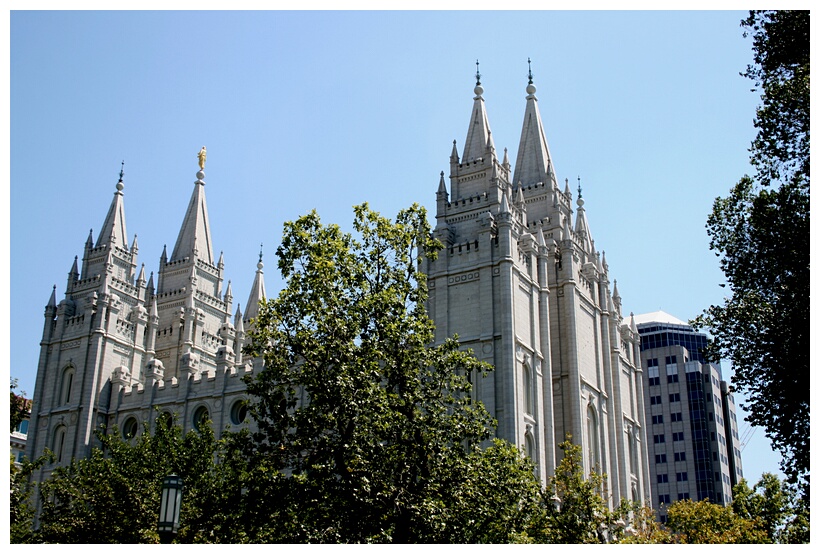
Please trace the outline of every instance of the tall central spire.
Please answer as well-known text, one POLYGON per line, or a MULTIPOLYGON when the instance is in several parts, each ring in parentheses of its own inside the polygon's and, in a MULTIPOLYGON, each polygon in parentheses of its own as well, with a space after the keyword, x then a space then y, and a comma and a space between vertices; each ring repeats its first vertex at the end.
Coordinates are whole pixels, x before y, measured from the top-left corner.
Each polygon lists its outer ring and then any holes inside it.
POLYGON ((186 257, 192 257, 195 252, 197 257, 213 265, 214 260, 207 206, 204 189, 204 172, 201 168, 197 173, 193 192, 176 243, 169 262, 177 261, 186 257))
POLYGON ((515 184, 520 183, 524 186, 530 185, 540 182, 547 184, 556 182, 554 166, 551 157, 535 95, 536 89, 532 80, 531 68, 528 74, 527 99, 525 114, 516 162, 513 180, 515 184))
POLYGON ((469 163, 475 159, 483 157, 486 151, 491 132, 484 102, 483 95, 484 90, 480 81, 481 74, 478 70, 478 60, 477 62, 476 81, 474 103, 473 109, 464 148, 461 159, 462 163, 469 163))

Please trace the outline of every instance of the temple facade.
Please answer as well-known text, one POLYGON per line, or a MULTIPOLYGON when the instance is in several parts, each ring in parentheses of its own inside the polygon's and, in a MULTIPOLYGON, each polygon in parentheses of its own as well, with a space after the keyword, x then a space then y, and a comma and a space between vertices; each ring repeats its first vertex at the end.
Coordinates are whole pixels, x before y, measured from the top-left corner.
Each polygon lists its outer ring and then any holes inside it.
POLYGON ((440 342, 457 333, 460 343, 496 369, 485 377, 472 375, 474 394, 498 421, 497 436, 522 447, 534 462, 542 479, 552 475, 562 453, 558 447, 568 436, 583 447, 585 470, 607 474, 608 499, 614 506, 622 499, 642 501, 649 496, 643 386, 639 336, 633 320, 624 320, 616 283, 611 291, 606 255, 596 249, 579 188, 575 203, 567 181, 561 187, 546 139, 532 77, 527 85, 523 125, 514 169, 505 150, 501 156, 496 151, 478 73, 466 139, 460 153, 455 142, 450 156, 449 180, 442 171, 438 188, 434 234, 446 247, 435 260, 425 260, 430 294, 427 308, 436 325, 436 340, 440 342))
MULTIPOLYGON (((448 180, 442 171, 437 193, 434 234, 446 247, 436 260, 424 260, 430 291, 428 311, 435 323, 437 342, 457 333, 462 344, 496 369, 486 377, 472 375, 475 395, 498 421, 497 435, 523 448, 535 463, 542 481, 551 476, 562 454, 558 446, 566 437, 583 446, 585 469, 607 474, 606 497, 612 506, 622 499, 643 500, 650 497, 643 386, 639 336, 633 320, 625 320, 616 284, 611 291, 606 255, 596 249, 579 189, 575 202, 566 180, 561 188, 545 136, 532 78, 527 86, 523 125, 514 170, 505 152, 497 154, 478 77, 467 136, 460 153, 454 142, 448 180)), ((242 358, 246 331, 265 293, 261 252, 245 312, 234 305, 230 281, 225 282, 223 256, 214 257, 206 198, 203 149, 191 196, 174 248, 161 254, 156 276, 137 261, 137 236, 128 245, 122 172, 99 235, 89 234, 80 261, 75 257, 60 301, 55 287, 47 304, 26 454, 32 459, 48 448, 57 454, 57 465, 88 454, 95 444, 94 432, 101 424, 132 436, 172 413, 186 432, 210 418, 216 433, 245 421, 247 394, 241 376, 260 370, 260 360, 242 358)), ((39 481, 55 468, 53 463, 34 478, 39 481)))
POLYGON ((129 247, 125 216, 123 172, 96 242, 91 231, 83 248, 81 270, 76 256, 70 269, 63 297, 58 303, 56 285, 45 309, 45 318, 27 448, 30 460, 49 448, 56 454, 56 461, 40 470, 37 481, 72 458, 87 456, 97 443, 93 431, 103 424, 111 430, 116 424, 126 437, 138 434, 146 423, 152 429, 158 417, 174 416, 185 432, 210 419, 218 437, 229 425, 238 426, 245 420, 247 395, 241 377, 258 369, 261 361, 242 358, 246 327, 258 312, 259 300, 266 297, 261 253, 244 314, 238 305, 234 313, 231 282, 224 283, 224 256, 214 257, 205 190, 205 169, 201 167, 171 256, 163 248, 156 277, 137 262, 138 248, 136 235, 129 247))

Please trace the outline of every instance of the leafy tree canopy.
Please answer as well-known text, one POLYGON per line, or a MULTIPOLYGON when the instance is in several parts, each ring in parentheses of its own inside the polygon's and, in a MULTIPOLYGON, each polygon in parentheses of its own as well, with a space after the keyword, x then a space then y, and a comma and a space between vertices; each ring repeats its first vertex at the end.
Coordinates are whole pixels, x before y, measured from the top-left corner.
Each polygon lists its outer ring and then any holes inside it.
POLYGON ((674 536, 674 542, 688 544, 756 544, 769 542, 765 532, 758 521, 746 519, 734 513, 731 507, 714 504, 706 500, 696 502, 689 499, 673 503, 667 510, 667 527, 674 536))
POLYGON ((159 511, 161 483, 164 477, 173 473, 183 477, 184 489, 178 542, 241 542, 243 529, 240 518, 242 462, 240 458, 231 455, 227 440, 217 441, 210 429, 204 426, 201 433, 192 431, 184 436, 179 427, 160 420, 153 436, 146 429, 138 438, 124 439, 116 428, 110 435, 101 430, 97 435, 103 447, 93 449, 90 458, 73 460, 70 465, 57 468, 47 480, 39 485, 42 507, 37 543, 156 543, 159 539, 156 531, 159 511))
POLYGON ((730 289, 723 305, 712 305, 693 323, 698 327, 709 327, 713 336, 709 354, 715 359, 728 358, 733 362, 733 385, 747 396, 748 422, 761 427, 783 457, 782 467, 791 483, 800 483, 803 496, 808 500, 810 416, 809 321, 810 292, 809 273, 809 182, 809 11, 753 11, 742 24, 753 37, 755 61, 745 73, 762 91, 762 105, 758 108, 755 121, 758 133, 751 149, 751 161, 757 172, 754 178, 744 176, 725 198, 717 198, 706 224, 711 247, 716 253, 730 289))
POLYGON ((421 256, 435 257, 441 245, 431 237, 424 209, 415 205, 399 213, 394 222, 363 205, 354 208, 356 237, 334 225, 324 225, 315 211, 287 224, 277 256, 286 285, 277 298, 262 303, 251 333, 251 354, 264 358, 264 369, 247 382, 253 401, 250 408, 259 430, 247 446, 252 471, 266 475, 267 492, 282 500, 275 516, 269 519, 264 540, 299 542, 501 542, 523 540, 529 506, 537 505, 539 489, 530 465, 516 449, 499 442, 485 449, 480 446, 490 435, 494 422, 482 405, 470 399, 471 379, 491 370, 451 339, 434 347, 433 325, 426 313, 427 281, 418 269, 421 256))
POLYGON ((15 392, 17 388, 17 379, 11 378, 10 385, 10 432, 13 432, 22 421, 25 420, 29 413, 31 408, 31 400, 25 398, 25 392, 21 391, 19 395, 15 392))
POLYGON ((805 502, 796 497, 795 491, 773 474, 765 472, 752 489, 744 479, 734 487, 732 508, 735 513, 748 520, 757 521, 764 530, 769 541, 776 543, 809 543, 809 518, 805 502))

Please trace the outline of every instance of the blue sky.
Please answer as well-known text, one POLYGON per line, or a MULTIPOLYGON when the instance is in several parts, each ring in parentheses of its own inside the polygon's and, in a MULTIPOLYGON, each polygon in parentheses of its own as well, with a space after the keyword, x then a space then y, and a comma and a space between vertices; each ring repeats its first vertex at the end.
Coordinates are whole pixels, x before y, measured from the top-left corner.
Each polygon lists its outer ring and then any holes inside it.
MULTIPOLYGON (((559 180, 568 179, 574 192, 580 175, 592 235, 617 279, 626 314, 664 310, 686 321, 723 298, 722 277, 704 229, 713 200, 751 170, 747 159, 757 95, 739 74, 752 61, 751 40, 742 38, 743 11, 335 12, 59 12, 37 11, 10 14, 10 163, 9 308, 10 372, 32 394, 45 306, 54 284, 62 294, 74 256, 81 256, 90 229, 97 235, 113 195, 122 160, 125 164, 125 205, 129 242, 138 234, 140 263, 155 272, 164 243, 172 249, 192 190, 200 146, 207 145, 206 188, 215 254, 223 250, 235 297, 244 307, 263 242, 269 295, 281 288, 274 259, 283 223, 315 208, 324 220, 350 227, 353 205, 364 201, 389 216, 416 201, 434 212, 439 173, 448 170, 452 142, 464 143, 471 110, 477 58, 496 149, 508 148, 513 165, 523 118, 529 57, 539 104, 559 180)), ((777 471, 778 458, 759 428, 742 454, 746 476, 754 482, 763 471, 777 471)))

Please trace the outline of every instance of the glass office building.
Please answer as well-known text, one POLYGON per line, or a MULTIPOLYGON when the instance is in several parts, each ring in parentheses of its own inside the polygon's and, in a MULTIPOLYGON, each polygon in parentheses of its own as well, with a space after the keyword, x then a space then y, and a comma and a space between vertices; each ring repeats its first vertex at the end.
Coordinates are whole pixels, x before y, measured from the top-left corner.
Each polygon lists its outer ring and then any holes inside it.
POLYGON ((641 342, 641 362, 644 369, 644 383, 652 503, 661 520, 665 521, 667 506, 673 502, 684 499, 705 500, 724 505, 732 502, 732 487, 743 477, 734 398, 728 383, 723 380, 719 363, 710 363, 705 360, 703 350, 707 343, 706 335, 695 331, 690 325, 663 311, 634 316, 641 342))

